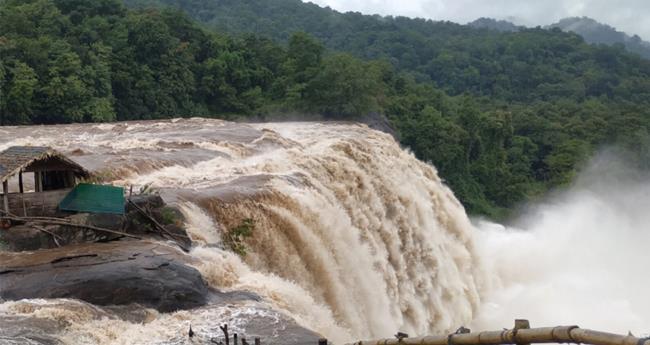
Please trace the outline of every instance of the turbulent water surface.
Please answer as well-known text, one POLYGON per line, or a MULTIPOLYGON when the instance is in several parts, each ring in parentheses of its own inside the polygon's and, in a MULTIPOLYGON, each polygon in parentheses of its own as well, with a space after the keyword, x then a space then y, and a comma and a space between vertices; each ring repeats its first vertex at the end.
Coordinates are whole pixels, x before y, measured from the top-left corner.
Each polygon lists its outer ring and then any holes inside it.
MULTIPOLYGON (((146 185, 159 190, 168 201, 178 203, 185 214, 192 237, 199 245, 191 253, 201 260, 197 267, 212 286, 224 290, 235 289, 255 292, 263 298, 266 310, 253 306, 231 317, 247 318, 246 310, 281 313, 337 342, 358 338, 389 336, 399 329, 414 333, 426 333, 447 331, 471 320, 480 303, 477 259, 471 238, 472 227, 462 207, 431 166, 424 164, 402 149, 390 136, 356 124, 327 124, 305 123, 241 125, 214 120, 192 119, 156 122, 12 128, 1 129, 0 150, 12 145, 45 145, 55 147, 117 184, 138 188, 146 185), (237 225, 246 218, 254 219, 255 228, 244 259, 220 248, 220 231, 237 225)), ((24 316, 38 312, 47 318, 59 308, 77 316, 68 321, 61 339, 89 339, 88 343, 150 343, 175 341, 167 334, 182 335, 190 316, 200 326, 201 314, 183 312, 176 315, 152 316, 145 326, 116 319, 102 332, 96 330, 97 317, 87 317, 87 308, 68 307, 61 301, 31 302, 39 307, 24 307, 10 303, 3 306, 4 313, 15 312, 24 316)))
MULTIPOLYGON (((648 298, 638 296, 649 281, 632 279, 648 262, 641 247, 634 258, 618 256, 628 246, 649 238, 637 227, 648 227, 644 212, 630 214, 631 222, 617 213, 616 201, 599 203, 598 193, 588 194, 590 203, 567 196, 557 206, 548 206, 530 217, 529 233, 483 223, 476 230, 451 191, 443 183, 434 169, 399 147, 392 137, 357 124, 331 123, 235 124, 216 120, 188 119, 168 121, 46 127, 0 128, 0 150, 12 145, 47 145, 59 149, 113 183, 138 188, 147 185, 159 191, 167 201, 178 204, 186 217, 188 229, 196 245, 191 253, 198 261, 197 268, 213 287, 223 290, 247 290, 260 295, 263 301, 210 306, 193 311, 162 315, 149 310, 129 311, 105 310, 73 300, 32 300, 0 304, 0 321, 10 323, 17 318, 28 319, 47 336, 66 344, 180 344, 189 322, 204 336, 218 335, 218 323, 229 323, 245 334, 255 334, 265 328, 277 329, 273 342, 298 332, 294 323, 318 332, 338 343, 366 337, 391 337, 398 329, 415 335, 448 332, 467 324, 481 328, 508 327, 515 317, 530 317, 542 324, 598 320, 593 313, 614 310, 621 323, 592 322, 594 326, 607 325, 615 331, 650 329, 648 298), (255 229, 247 244, 247 254, 244 258, 222 249, 222 233, 249 218, 254 219, 255 229), (616 271, 620 284, 595 279, 616 271), (620 235, 626 240, 613 248, 608 239, 620 235), (599 304, 588 304, 599 294, 610 296, 599 304), (618 268, 629 260, 638 260, 622 272, 618 268), (581 290, 592 293, 582 300, 575 300, 581 290), (569 313, 571 306, 584 307, 583 312, 569 313), (616 258, 600 268, 604 256, 616 258), (571 221, 577 212, 582 220, 571 221)), ((647 202, 648 194, 634 196, 647 202)))

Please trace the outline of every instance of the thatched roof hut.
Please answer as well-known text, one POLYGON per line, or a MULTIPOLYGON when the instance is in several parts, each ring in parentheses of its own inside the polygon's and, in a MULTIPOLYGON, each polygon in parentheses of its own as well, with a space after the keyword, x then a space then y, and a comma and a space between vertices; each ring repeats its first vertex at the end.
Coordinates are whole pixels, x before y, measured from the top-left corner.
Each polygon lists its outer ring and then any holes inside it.
POLYGON ((45 212, 53 203, 56 210, 56 204, 76 185, 79 179, 90 176, 89 172, 81 166, 54 149, 47 147, 13 146, 0 153, 0 180, 2 187, 4 209, 5 213, 16 212, 15 207, 10 207, 12 202, 18 204, 24 213, 28 213, 29 204, 33 203, 45 212), (23 173, 34 173, 34 193, 25 193, 23 178, 23 173), (9 180, 18 174, 19 198, 9 193, 9 180), (27 194, 41 194, 39 195, 31 195, 27 198, 27 194))
POLYGON ((86 177, 90 174, 86 169, 69 159, 59 152, 49 147, 13 146, 0 153, 0 182, 3 182, 22 171, 52 171, 57 170, 68 171, 79 177, 86 177))

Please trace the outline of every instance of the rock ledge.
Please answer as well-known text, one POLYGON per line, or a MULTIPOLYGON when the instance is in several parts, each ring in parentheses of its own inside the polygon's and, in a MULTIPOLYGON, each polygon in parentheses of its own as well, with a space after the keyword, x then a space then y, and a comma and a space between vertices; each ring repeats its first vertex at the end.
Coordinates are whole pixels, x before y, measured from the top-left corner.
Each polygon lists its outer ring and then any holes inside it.
POLYGON ((190 266, 192 259, 177 248, 158 242, 140 241, 114 241, 116 242, 73 245, 62 248, 16 253, 0 252, 0 299, 13 300, 37 298, 74 298, 98 305, 124 305, 136 303, 165 312, 198 307, 206 304, 211 291, 197 270, 190 266))

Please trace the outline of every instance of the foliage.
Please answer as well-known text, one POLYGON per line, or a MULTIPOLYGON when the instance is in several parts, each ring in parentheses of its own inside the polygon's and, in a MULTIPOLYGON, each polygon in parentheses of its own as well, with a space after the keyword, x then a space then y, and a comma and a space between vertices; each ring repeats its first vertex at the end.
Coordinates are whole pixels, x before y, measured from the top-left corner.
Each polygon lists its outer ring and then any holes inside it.
POLYGON ((181 222, 180 221, 177 211, 173 208, 169 207, 164 207, 160 209, 160 213, 163 226, 164 225, 170 225, 174 224, 177 225, 181 222))
POLYGON ((398 17, 365 16, 358 13, 340 13, 296 0, 126 0, 127 4, 138 9, 127 9, 119 0, 3 0, 0 9, 0 125, 84 122, 167 118, 173 116, 212 116, 230 119, 244 117, 262 119, 268 114, 301 114, 339 120, 356 119, 372 113, 387 117, 397 129, 401 141, 423 160, 433 163, 470 212, 503 217, 508 209, 553 187, 568 183, 587 157, 604 144, 619 144, 635 154, 641 165, 647 165, 650 121, 650 62, 627 52, 620 46, 591 46, 576 34, 536 28, 502 32, 448 23, 398 17), (179 10, 185 11, 214 31, 204 29, 179 10))
POLYGON ((245 242, 245 240, 251 237, 253 233, 255 226, 253 219, 245 218, 239 225, 229 229, 227 233, 225 234, 224 243, 231 250, 237 254, 241 256, 246 256, 247 252, 247 248, 245 242))

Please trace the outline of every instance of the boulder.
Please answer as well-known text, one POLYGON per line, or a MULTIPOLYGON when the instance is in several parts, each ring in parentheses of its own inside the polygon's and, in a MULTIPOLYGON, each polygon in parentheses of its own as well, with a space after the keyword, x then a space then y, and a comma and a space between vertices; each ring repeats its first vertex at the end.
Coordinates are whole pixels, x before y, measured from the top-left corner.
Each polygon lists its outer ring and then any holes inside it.
MULTIPOLYGON (((96 231, 77 227, 62 225, 56 225, 34 224, 26 223, 28 224, 14 226, 8 229, 0 230, 0 242, 3 250, 16 251, 32 251, 42 249, 50 249, 73 244, 111 241, 121 238, 119 234, 96 231)), ((124 221, 123 216, 106 214, 91 214, 81 213, 70 216, 63 220, 72 222, 76 224, 82 224, 111 230, 120 231, 124 221)))
POLYGON ((164 207, 165 203, 161 196, 157 194, 142 194, 129 197, 130 202, 126 203, 126 213, 137 211, 137 208, 132 204, 134 204, 143 209, 154 209, 164 207))
POLYGON ((13 300, 39 298, 69 298, 82 300, 97 305, 126 305, 135 303, 164 312, 194 308, 206 304, 211 291, 197 270, 190 266, 192 259, 176 248, 159 242, 139 241, 113 241, 115 242, 72 245, 63 248, 17 253, 0 252, 0 299, 13 300))

